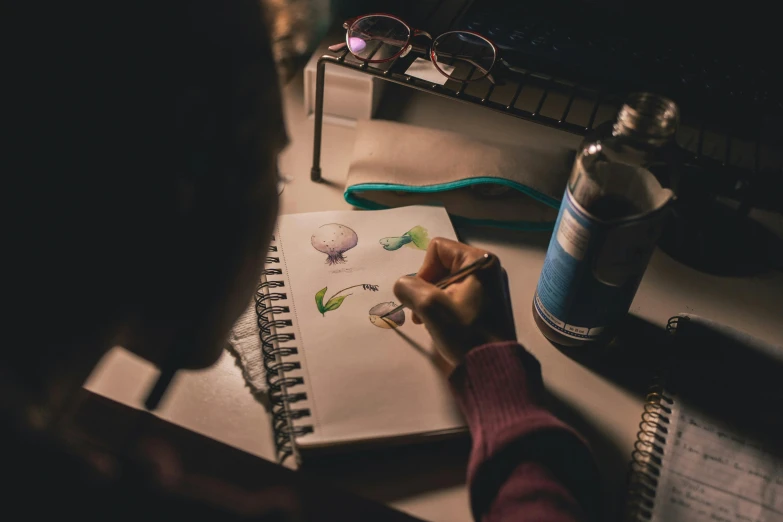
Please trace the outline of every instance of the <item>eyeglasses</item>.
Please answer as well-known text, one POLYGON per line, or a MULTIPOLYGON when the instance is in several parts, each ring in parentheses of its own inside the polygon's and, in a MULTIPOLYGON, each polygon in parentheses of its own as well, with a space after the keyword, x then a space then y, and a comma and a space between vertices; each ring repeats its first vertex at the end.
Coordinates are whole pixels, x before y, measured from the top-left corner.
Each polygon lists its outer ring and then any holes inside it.
POLYGON ((422 35, 432 41, 429 50, 430 59, 438 71, 448 78, 462 82, 471 82, 487 78, 493 83, 497 83, 490 72, 502 61, 498 56, 498 47, 483 35, 470 31, 451 31, 441 34, 435 39, 425 31, 411 28, 406 22, 392 15, 379 13, 364 15, 347 21, 342 25, 346 30, 346 42, 328 47, 332 51, 338 51, 347 47, 353 56, 366 63, 385 63, 407 55, 413 50, 426 53, 428 48, 415 45, 413 39, 422 35))

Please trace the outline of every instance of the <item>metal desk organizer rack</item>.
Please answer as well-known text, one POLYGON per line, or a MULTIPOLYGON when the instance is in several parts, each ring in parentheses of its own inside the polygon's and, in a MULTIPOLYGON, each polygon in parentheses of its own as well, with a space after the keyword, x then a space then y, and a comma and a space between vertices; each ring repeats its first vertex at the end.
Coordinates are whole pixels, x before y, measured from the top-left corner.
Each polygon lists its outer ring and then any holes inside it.
POLYGON ((314 116, 315 120, 313 158, 311 173, 311 181, 321 181, 320 157, 323 125, 323 107, 326 65, 330 64, 358 71, 386 81, 445 98, 483 106, 491 110, 579 135, 583 135, 592 128, 601 104, 613 102, 619 107, 620 99, 607 97, 595 90, 564 82, 529 71, 518 72, 519 81, 509 81, 502 88, 515 91, 507 104, 490 99, 497 86, 486 80, 472 83, 449 80, 444 86, 408 75, 403 72, 411 62, 398 58, 388 63, 381 63, 379 68, 354 59, 347 49, 337 56, 325 55, 320 58, 317 66, 315 108, 314 116), (578 94, 594 99, 587 126, 582 126, 566 121, 573 103, 578 94), (550 93, 555 89, 569 97, 560 119, 542 115, 541 111, 550 93), (514 107, 525 86, 543 89, 535 111, 529 111, 514 107), (471 93, 482 89, 484 94, 478 95, 471 93), (471 92, 467 92, 469 85, 471 92))
MULTIPOLYGON (((325 69, 327 65, 347 68, 395 84, 441 97, 484 107, 490 110, 582 136, 593 129, 600 107, 608 105, 618 110, 625 94, 612 93, 532 71, 515 68, 503 86, 497 86, 485 79, 475 82, 462 82, 451 80, 441 85, 405 74, 408 67, 416 57, 414 52, 404 58, 399 57, 390 62, 371 65, 356 59, 346 49, 336 55, 323 55, 317 64, 314 124, 313 162, 311 170, 311 180, 318 183, 322 178, 320 161, 322 140, 325 79, 325 69), (585 126, 567 121, 576 98, 582 103, 585 99, 590 103, 589 118, 585 126), (546 101, 554 93, 566 100, 564 109, 558 118, 541 114, 546 101), (528 88, 535 88, 540 94, 534 110, 525 110, 515 106, 522 92, 528 88), (506 99, 500 102, 495 95, 502 89, 506 99)), ((691 136, 691 140, 696 140, 694 153, 681 148, 689 170, 689 182, 703 185, 707 192, 737 201, 737 216, 745 217, 754 206, 772 210, 783 213, 783 165, 762 172, 760 160, 762 145, 761 131, 752 131, 754 147, 753 168, 743 168, 731 164, 733 137, 731 130, 723 129, 725 144, 722 159, 709 156, 704 151, 705 135, 714 129, 701 122, 695 125, 698 129, 696 136, 691 136)), ((457 16, 447 25, 452 28, 457 16)), ((442 4, 438 1, 435 10, 442 4)))

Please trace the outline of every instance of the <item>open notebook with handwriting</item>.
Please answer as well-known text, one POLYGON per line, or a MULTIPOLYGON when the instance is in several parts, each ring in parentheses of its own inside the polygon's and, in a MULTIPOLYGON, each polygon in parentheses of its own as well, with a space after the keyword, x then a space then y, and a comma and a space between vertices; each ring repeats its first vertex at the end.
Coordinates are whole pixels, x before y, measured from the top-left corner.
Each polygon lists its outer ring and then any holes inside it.
POLYGON ((694 316, 683 315, 670 319, 668 328, 676 338, 671 367, 648 394, 632 462, 629 486, 628 519, 666 522, 689 521, 762 522, 783 521, 783 449, 781 408, 783 373, 783 349, 769 345, 748 335, 694 316), (722 343, 756 356, 757 361, 749 362, 719 348, 722 343), (682 362, 683 352, 696 344, 701 344, 690 361, 682 362), (716 360, 706 366, 692 364, 705 354, 716 360))

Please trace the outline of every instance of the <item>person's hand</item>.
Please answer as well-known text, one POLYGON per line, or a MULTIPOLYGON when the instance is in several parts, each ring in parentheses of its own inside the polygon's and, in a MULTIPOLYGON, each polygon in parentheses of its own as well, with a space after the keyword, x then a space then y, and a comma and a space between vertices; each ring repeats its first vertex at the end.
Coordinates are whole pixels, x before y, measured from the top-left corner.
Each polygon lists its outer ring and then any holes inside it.
POLYGON ((442 290, 432 284, 466 266, 483 256, 485 251, 443 238, 434 238, 430 244, 421 268, 415 277, 405 276, 395 283, 394 292, 399 300, 413 311, 413 322, 417 324, 424 323, 444 359, 456 366, 462 361, 469 350, 490 342, 516 340, 515 328, 506 290, 505 276, 498 260, 480 270, 442 290))

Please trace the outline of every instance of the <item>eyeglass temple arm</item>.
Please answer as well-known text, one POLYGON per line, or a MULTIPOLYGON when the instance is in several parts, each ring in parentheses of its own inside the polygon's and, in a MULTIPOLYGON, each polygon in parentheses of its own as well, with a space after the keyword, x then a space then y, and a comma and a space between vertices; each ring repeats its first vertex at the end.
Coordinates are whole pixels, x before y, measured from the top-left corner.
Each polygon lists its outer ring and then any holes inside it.
MULTIPOLYGON (((492 83, 497 85, 499 83, 492 75, 488 70, 483 67, 466 55, 456 55, 448 53, 442 53, 437 53, 444 57, 458 59, 469 63, 477 69, 486 75, 485 77, 492 83)), ((434 61, 435 58, 434 51, 431 56, 434 61)), ((505 63, 502 59, 497 62, 505 64, 505 63)))
POLYGON ((488 73, 488 71, 476 62, 468 55, 459 55, 448 53, 438 52, 438 56, 441 56, 445 58, 457 59, 463 61, 470 63, 472 65, 484 73, 488 73))
MULTIPOLYGON (((398 40, 389 39, 381 37, 371 37, 370 41, 380 41, 385 44, 394 45, 400 46, 398 40)), ((347 47, 347 42, 340 42, 342 43, 332 45, 327 48, 332 52, 337 52, 342 50, 347 47)))
MULTIPOLYGON (((386 44, 393 45, 399 45, 400 41, 396 39, 384 37, 385 36, 365 35, 369 41, 380 41, 386 44)), ((346 41, 341 43, 332 45, 327 48, 333 52, 337 52, 343 50, 347 45, 346 41)), ((412 45, 413 49, 418 50, 422 52, 426 52, 426 48, 418 48, 412 45)), ((429 34, 422 31, 421 33, 429 37, 429 34)), ((419 34, 415 34, 416 37, 419 34)))

